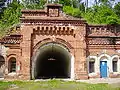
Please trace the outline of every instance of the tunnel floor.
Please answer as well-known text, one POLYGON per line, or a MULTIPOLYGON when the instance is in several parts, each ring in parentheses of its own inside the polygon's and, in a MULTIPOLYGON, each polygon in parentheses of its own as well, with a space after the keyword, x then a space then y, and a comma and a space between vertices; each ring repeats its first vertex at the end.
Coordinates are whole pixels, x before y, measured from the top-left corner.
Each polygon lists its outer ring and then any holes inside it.
POLYGON ((70 61, 69 52, 60 47, 56 46, 52 47, 50 46, 47 48, 43 49, 43 51, 41 50, 42 51, 39 55, 37 59, 36 66, 36 74, 35 78, 38 79, 45 79, 60 78, 70 78, 70 61))

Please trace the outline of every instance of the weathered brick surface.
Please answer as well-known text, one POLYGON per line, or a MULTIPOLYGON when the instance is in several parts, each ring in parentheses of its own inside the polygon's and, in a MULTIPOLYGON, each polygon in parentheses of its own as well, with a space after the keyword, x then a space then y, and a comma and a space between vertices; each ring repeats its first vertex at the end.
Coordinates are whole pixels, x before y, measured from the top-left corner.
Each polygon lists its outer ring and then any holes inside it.
MULTIPOLYGON (((81 79, 96 78, 100 78, 100 71, 95 74, 90 76, 88 72, 88 63, 87 58, 90 56, 94 56, 98 57, 103 54, 107 54, 111 56, 114 55, 120 55, 120 53, 119 53, 115 51, 120 49, 120 46, 114 46, 117 44, 111 44, 111 42, 107 42, 106 37, 105 39, 106 41, 103 43, 99 43, 102 42, 98 40, 90 42, 90 40, 95 39, 96 35, 100 35, 101 36, 100 32, 98 33, 97 27, 98 27, 99 31, 102 30, 101 27, 105 28, 104 30, 104 34, 102 33, 103 36, 106 35, 112 35, 107 32, 107 34, 105 34, 106 32, 106 26, 92 26, 87 25, 87 23, 83 20, 63 15, 64 14, 59 11, 61 6, 60 6, 48 5, 48 7, 47 11, 43 10, 30 10, 32 11, 24 10, 22 12, 23 14, 21 20, 20 34, 22 37, 21 41, 19 45, 15 47, 9 48, 7 52, 7 57, 5 58, 6 62, 6 69, 5 78, 8 79, 31 79, 33 72, 34 58, 36 55, 37 50, 43 45, 50 42, 59 43, 59 44, 64 46, 68 49, 69 49, 71 55, 74 56, 74 79, 81 79), (11 57, 15 57, 16 59, 16 67, 20 65, 20 70, 17 70, 15 75, 10 77, 9 73, 8 68, 8 62, 11 57), (55 10, 50 8, 54 6, 55 10), (108 47, 107 43, 110 43, 108 47), (56 15, 50 15, 52 14, 50 13, 54 14, 56 15)), ((111 73, 110 72, 109 77, 120 77, 120 75, 111 73)), ((101 40, 104 40, 102 36, 101 40)))

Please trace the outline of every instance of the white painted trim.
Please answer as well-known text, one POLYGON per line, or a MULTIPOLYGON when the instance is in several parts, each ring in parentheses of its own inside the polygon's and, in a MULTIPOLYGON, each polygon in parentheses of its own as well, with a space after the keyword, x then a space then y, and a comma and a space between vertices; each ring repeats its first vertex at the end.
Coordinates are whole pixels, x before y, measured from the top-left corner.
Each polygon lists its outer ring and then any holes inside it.
POLYGON ((107 54, 102 54, 98 57, 98 61, 99 60, 103 57, 105 56, 106 57, 109 59, 112 58, 107 54))
POLYGON ((112 56, 111 60, 112 62, 114 58, 118 58, 117 65, 117 72, 113 72, 113 66, 111 64, 112 70, 112 72, 116 74, 116 73, 120 73, 120 60, 118 55, 113 55, 115 56, 112 56))
POLYGON ((94 72, 93 73, 89 73, 89 76, 92 77, 96 76, 98 74, 94 72))
POLYGON ((97 65, 98 67, 97 62, 97 56, 89 56, 87 59, 88 72, 89 76, 93 76, 97 75, 97 68, 98 70, 97 65), (94 66, 95 72, 91 73, 89 73, 89 62, 91 58, 92 60, 92 57, 95 61, 95 65, 94 66))
POLYGON ((108 78, 110 73, 116 74, 120 74, 120 60, 118 55, 115 55, 111 56, 107 54, 101 54, 99 57, 95 56, 91 56, 87 57, 87 61, 88 71, 88 75, 90 76, 94 76, 98 74, 96 73, 100 73, 100 61, 107 61, 107 68, 108 66, 107 71, 107 76, 108 78), (91 73, 89 73, 89 62, 92 57, 95 61, 95 72, 91 73), (118 68, 118 72, 113 72, 112 62, 114 58, 118 58, 117 68, 118 66, 117 70, 118 68), (103 56, 104 58, 105 56, 104 60, 101 60, 103 56))
POLYGON ((72 80, 74 80, 75 75, 74 72, 74 57, 71 53, 71 71, 70 75, 71 73, 70 78, 72 80))
POLYGON ((113 55, 111 58, 111 59, 118 58, 119 60, 119 56, 117 55, 113 55))
POLYGON ((14 76, 18 74, 15 72, 11 72, 7 74, 9 75, 7 76, 14 76))

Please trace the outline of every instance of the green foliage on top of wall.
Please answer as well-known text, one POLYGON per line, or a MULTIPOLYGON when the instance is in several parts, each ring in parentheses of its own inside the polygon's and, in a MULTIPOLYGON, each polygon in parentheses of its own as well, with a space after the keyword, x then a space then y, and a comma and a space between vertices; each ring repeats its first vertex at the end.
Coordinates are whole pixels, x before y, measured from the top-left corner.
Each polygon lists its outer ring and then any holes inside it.
MULTIPOLYGON (((81 18, 81 17, 86 20, 87 20, 88 24, 120 24, 120 2, 116 4, 113 7, 111 2, 111 1, 113 2, 116 0, 99 0, 99 2, 96 1, 94 5, 89 7, 88 8, 87 3, 83 2, 80 2, 83 0, 59 0, 59 3, 62 4, 63 4, 63 10, 65 13, 74 17, 81 18)), ((2 13, 0 15, 0 32, 1 30, 0 36, 2 33, 2 35, 6 34, 6 33, 9 29, 11 27, 16 24, 20 23, 20 19, 19 19, 21 15, 21 10, 22 8, 27 9, 40 9, 44 8, 44 6, 47 1, 48 0, 22 0, 21 4, 18 0, 13 0, 13 2, 9 4, 6 8, 2 9, 2 13)))

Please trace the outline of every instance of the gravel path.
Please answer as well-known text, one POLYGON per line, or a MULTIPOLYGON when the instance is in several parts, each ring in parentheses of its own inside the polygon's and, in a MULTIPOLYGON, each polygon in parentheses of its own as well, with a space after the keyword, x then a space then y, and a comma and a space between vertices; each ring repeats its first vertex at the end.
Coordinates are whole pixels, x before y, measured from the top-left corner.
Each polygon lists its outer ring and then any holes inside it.
POLYGON ((77 80, 77 82, 85 82, 94 84, 97 83, 105 83, 112 84, 119 83, 120 86, 120 78, 95 78, 97 79, 93 79, 83 80, 77 80))

